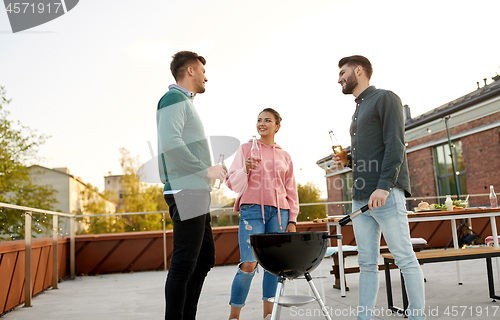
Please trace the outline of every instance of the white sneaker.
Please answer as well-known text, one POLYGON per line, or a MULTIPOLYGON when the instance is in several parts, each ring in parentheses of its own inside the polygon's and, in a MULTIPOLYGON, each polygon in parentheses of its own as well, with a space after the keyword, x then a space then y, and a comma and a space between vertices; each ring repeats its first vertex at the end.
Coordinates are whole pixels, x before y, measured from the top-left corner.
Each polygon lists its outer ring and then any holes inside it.
POLYGON ((263 319, 266 320, 270 320, 272 315, 273 314, 269 314, 263 319))

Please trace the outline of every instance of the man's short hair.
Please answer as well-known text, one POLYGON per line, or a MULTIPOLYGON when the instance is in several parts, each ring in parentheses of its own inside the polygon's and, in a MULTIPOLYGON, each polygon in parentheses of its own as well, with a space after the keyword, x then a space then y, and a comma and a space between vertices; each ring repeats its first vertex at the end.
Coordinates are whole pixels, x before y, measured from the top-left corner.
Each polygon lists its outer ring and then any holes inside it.
POLYGON ((180 80, 189 65, 198 61, 200 61, 203 65, 207 64, 205 58, 193 52, 187 51, 180 51, 175 54, 171 63, 170 68, 173 76, 176 81, 180 80))
POLYGON ((339 63, 338 67, 341 68, 345 65, 347 64, 349 67, 353 67, 362 66, 366 73, 369 79, 371 78, 373 71, 372 66, 370 62, 366 57, 359 55, 352 55, 354 56, 345 57, 340 60, 339 63))

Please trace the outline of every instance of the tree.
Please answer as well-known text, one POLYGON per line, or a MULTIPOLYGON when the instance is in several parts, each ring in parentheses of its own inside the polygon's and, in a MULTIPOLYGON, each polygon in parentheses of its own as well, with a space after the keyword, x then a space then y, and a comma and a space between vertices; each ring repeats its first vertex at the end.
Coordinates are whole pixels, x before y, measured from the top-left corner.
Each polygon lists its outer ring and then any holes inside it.
POLYGON ((213 189, 210 195, 211 197, 211 207, 218 209, 211 213, 215 215, 215 216, 212 222, 213 225, 222 226, 227 226, 237 224, 240 222, 238 220, 234 221, 236 219, 231 220, 229 216, 233 214, 233 210, 235 199, 233 198, 228 198, 225 193, 225 187, 223 186, 219 189, 213 189))
MULTIPOLYGON (((138 212, 159 211, 168 210, 168 206, 163 198, 163 190, 160 186, 147 184, 142 182, 136 177, 136 173, 141 163, 139 157, 132 157, 127 149, 121 147, 120 151, 121 155, 120 163, 123 171, 122 183, 124 188, 123 203, 123 207, 122 212, 138 212)), ((127 231, 162 230, 162 214, 147 214, 144 218, 140 216, 123 216, 123 231, 127 231)), ((172 228, 172 221, 167 213, 166 220, 167 228, 172 228)))
POLYGON ((225 193, 225 187, 221 187, 220 189, 216 189, 214 188, 210 194, 211 198, 211 206, 226 207, 231 207, 234 205, 235 199, 233 198, 228 198, 225 193))
MULTIPOLYGON (((320 197, 321 191, 314 183, 310 181, 304 185, 300 184, 297 185, 297 189, 299 198, 299 203, 303 204, 306 203, 317 203, 321 202, 320 197)), ((297 220, 300 221, 311 221, 318 218, 322 218, 326 217, 324 205, 312 205, 310 206, 301 206, 297 220)))
MULTIPOLYGON (((87 214, 91 215, 96 214, 100 214, 108 212, 107 201, 116 201, 113 197, 112 192, 105 190, 103 193, 99 192, 98 188, 88 183, 83 191, 81 192, 83 205, 83 210, 78 210, 77 215, 87 214)), ((100 217, 85 217, 82 219, 83 223, 83 227, 79 231, 79 233, 86 234, 95 234, 116 232, 116 219, 110 216, 104 216, 100 217)))
MULTIPOLYGON (((122 202, 122 207, 117 213, 135 212, 168 211, 168 206, 164 200, 163 195, 163 189, 159 186, 146 184, 137 179, 135 172, 140 165, 140 159, 137 157, 132 157, 129 151, 124 148, 120 148, 120 162, 123 172, 121 183, 124 191, 122 202)), ((125 232, 140 231, 163 230, 162 222, 163 216, 160 212, 155 214, 134 215, 83 217, 84 227, 80 232, 91 234, 125 232)), ((100 214, 106 212, 106 200, 112 201, 116 202, 115 196, 109 191, 99 192, 99 189, 87 183, 87 188, 82 193, 82 197, 84 202, 83 209, 79 214, 100 214)), ((172 223, 168 214, 166 214, 166 229, 172 229, 172 223)))
MULTIPOLYGON (((39 147, 49 138, 44 135, 38 135, 36 131, 24 126, 18 121, 16 122, 8 118, 9 112, 4 108, 12 101, 6 98, 6 92, 4 87, 0 85, 0 202, 48 210, 53 210, 53 205, 57 202, 54 196, 56 191, 51 186, 39 186, 33 183, 28 174, 27 166, 29 162, 37 159, 36 155, 39 147)), ((18 210, 5 210, 0 216, 0 237, 7 239, 20 239, 24 233, 24 222, 18 210)), ((33 214, 33 220, 32 229, 34 236, 43 232, 49 227, 50 223, 45 215, 33 214)))

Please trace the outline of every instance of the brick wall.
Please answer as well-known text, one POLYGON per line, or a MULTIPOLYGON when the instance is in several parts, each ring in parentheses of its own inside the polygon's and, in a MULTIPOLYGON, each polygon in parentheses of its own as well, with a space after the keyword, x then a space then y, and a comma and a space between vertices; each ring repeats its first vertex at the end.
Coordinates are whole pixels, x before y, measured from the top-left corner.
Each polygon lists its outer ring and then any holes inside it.
MULTIPOLYGON (((472 194, 480 194, 489 193, 489 186, 494 185, 496 193, 500 191, 500 136, 499 127, 467 136, 461 138, 466 176, 467 193, 472 194)), ((412 192, 412 196, 419 197, 437 195, 432 147, 429 147, 424 149, 412 152, 408 154, 408 162, 410 173, 410 177, 412 192)), ((451 128, 450 129, 450 135, 456 134, 489 124, 500 120, 500 112, 451 128)), ((424 143, 433 141, 447 137, 446 131, 432 134, 409 143, 408 148, 414 147, 424 143)), ((489 200, 487 196, 469 198, 470 206, 476 206, 489 205, 489 200)), ((419 201, 411 202, 409 209, 418 204, 419 201)), ((436 202, 431 199, 427 202, 436 202)))
MULTIPOLYGON (((342 177, 342 174, 327 177, 327 194, 329 202, 339 201, 343 201, 342 177)), ((344 215, 343 205, 331 204, 328 207, 328 215, 344 215)))
MULTIPOLYGON (((454 127, 450 128, 450 135, 456 134, 489 124, 500 120, 500 112, 496 113, 461 125, 454 127)), ((419 139, 414 140, 408 143, 407 149, 426 143, 448 137, 446 131, 442 131, 434 134, 429 134, 429 135, 419 139)), ((443 128, 445 125, 443 121, 443 128)))
MULTIPOLYGON (((489 193, 489 186, 493 185, 496 193, 500 191, 500 135, 499 128, 494 128, 489 130, 461 138, 464 157, 464 162, 466 173, 467 192, 470 194, 485 194, 489 193)), ((470 199, 470 205, 474 206, 489 205, 489 198, 485 196, 483 197, 475 197, 470 199)))
MULTIPOLYGON (((411 189, 413 197, 421 197, 437 195, 437 192, 435 179, 434 162, 432 148, 431 147, 412 152, 407 155, 410 177, 411 189)), ((413 207, 417 206, 420 200, 415 201, 410 201, 408 209, 413 211, 413 207)), ((435 203, 438 201, 430 199, 426 202, 435 203)))

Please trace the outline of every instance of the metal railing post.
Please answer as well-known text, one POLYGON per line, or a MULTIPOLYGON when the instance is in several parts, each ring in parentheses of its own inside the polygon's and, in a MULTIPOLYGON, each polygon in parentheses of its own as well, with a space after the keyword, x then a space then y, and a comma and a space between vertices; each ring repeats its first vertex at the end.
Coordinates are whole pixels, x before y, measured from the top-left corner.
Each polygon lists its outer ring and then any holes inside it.
POLYGON ((32 259, 31 224, 32 219, 31 212, 27 211, 25 213, 25 286, 24 290, 25 294, 25 298, 24 302, 26 307, 32 307, 32 270, 31 261, 32 259))
POLYGON ((53 289, 57 289, 58 287, 58 217, 57 215, 53 215, 53 229, 52 233, 53 239, 53 256, 52 285, 53 289))
POLYGON ((76 274, 75 269, 75 222, 75 218, 74 216, 70 218, 70 279, 74 279, 76 274))
POLYGON ((163 246, 164 264, 164 269, 166 272, 167 268, 167 256, 166 239, 166 223, 165 218, 166 220, 165 213, 165 212, 162 213, 163 217, 163 246))

